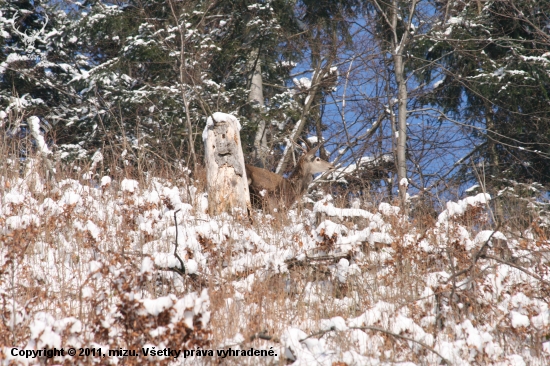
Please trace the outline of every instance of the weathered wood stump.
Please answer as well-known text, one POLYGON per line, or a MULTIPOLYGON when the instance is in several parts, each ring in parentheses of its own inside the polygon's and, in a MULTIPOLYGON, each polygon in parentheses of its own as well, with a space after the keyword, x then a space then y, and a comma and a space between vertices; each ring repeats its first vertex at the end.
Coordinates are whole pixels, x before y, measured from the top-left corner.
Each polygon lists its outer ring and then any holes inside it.
POLYGON ((203 134, 203 140, 205 144, 205 161, 207 172, 208 207, 210 215, 217 215, 223 212, 233 213, 236 209, 241 210, 242 214, 247 214, 250 207, 250 197, 239 131, 241 127, 236 117, 223 113, 215 112, 207 121, 203 134))

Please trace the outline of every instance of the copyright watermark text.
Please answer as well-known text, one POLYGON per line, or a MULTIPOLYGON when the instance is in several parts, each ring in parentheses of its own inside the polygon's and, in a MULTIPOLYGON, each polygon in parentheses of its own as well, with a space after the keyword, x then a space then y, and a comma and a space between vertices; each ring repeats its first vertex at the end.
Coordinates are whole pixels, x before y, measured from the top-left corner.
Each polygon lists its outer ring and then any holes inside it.
POLYGON ((231 356, 231 357, 254 356, 267 357, 278 356, 271 346, 269 349, 256 349, 252 348, 248 349, 220 349, 216 350, 204 349, 178 350, 167 348, 156 349, 156 347, 144 347, 139 350, 131 349, 77 348, 54 348, 50 349, 46 348, 37 350, 31 349, 21 349, 13 346, 10 353, 12 357, 21 357, 26 359, 64 357, 68 356, 73 357, 115 357, 119 358, 144 356, 145 357, 172 357, 178 359, 181 355, 183 358, 192 357, 218 357, 225 358, 231 356))

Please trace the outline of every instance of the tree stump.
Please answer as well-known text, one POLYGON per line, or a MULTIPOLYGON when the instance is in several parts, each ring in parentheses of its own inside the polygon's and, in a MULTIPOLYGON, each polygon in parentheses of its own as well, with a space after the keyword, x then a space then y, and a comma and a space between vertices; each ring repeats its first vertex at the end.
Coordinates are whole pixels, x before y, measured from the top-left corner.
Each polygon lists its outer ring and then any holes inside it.
POLYGON ((208 118, 202 137, 205 144, 205 161, 207 172, 208 207, 210 215, 217 215, 223 212, 233 213, 237 207, 242 213, 247 214, 250 207, 250 198, 244 160, 239 132, 241 128, 240 124, 236 117, 223 113, 217 112, 208 118))

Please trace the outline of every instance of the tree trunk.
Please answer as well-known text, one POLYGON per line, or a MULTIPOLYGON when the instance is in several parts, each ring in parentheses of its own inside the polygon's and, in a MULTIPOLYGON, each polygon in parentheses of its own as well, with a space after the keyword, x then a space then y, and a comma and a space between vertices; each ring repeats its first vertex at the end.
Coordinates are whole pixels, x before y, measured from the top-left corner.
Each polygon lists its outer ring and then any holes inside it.
POLYGON ((205 144, 205 163, 207 171, 207 180, 208 206, 210 215, 217 215, 223 212, 234 212, 240 210, 242 214, 247 215, 250 208, 250 198, 244 160, 239 132, 240 124, 234 116, 217 112, 208 118, 203 134, 203 140, 205 144))
POLYGON ((412 0, 409 11, 409 19, 404 32, 400 36, 398 30, 398 16, 399 2, 396 0, 392 0, 391 15, 390 19, 386 18, 391 28, 393 34, 392 49, 392 56, 394 64, 395 78, 398 89, 398 121, 398 134, 396 151, 397 159, 397 168, 399 195, 404 215, 408 213, 407 193, 408 185, 407 175, 406 156, 407 124, 407 106, 408 96, 407 83, 404 68, 404 55, 411 35, 410 31, 417 2, 416 0, 412 0))
MULTIPOLYGON (((322 128, 321 109, 321 93, 316 92, 312 97, 313 102, 309 112, 311 116, 313 116, 315 120, 316 129, 317 143, 320 144, 323 142, 322 128)), ((316 35, 314 40, 311 45, 311 63, 314 70, 321 68, 322 61, 321 50, 322 43, 321 36, 321 25, 317 25, 316 30, 316 35)), ((328 157, 324 153, 323 155, 324 150, 322 146, 319 150, 319 154, 322 159, 328 160, 328 157)))
POLYGON ((395 76, 398 87, 398 127, 397 150, 397 167, 398 179, 399 195, 404 212, 406 212, 406 199, 408 183, 407 179, 406 156, 407 120, 407 102, 408 96, 406 82, 404 77, 403 56, 399 54, 394 54, 395 76))
POLYGON ((323 68, 320 67, 314 71, 311 82, 311 87, 306 98, 304 107, 303 107, 300 119, 294 127, 290 134, 289 138, 282 156, 279 162, 275 172, 280 175, 284 173, 290 154, 294 145, 293 144, 301 134, 306 124, 308 115, 312 106, 314 99, 314 97, 319 89, 319 85, 322 78, 330 68, 333 60, 328 60, 326 66, 323 68))
POLYGON ((492 108, 489 103, 485 103, 485 114, 487 134, 487 139, 489 158, 489 165, 488 174, 489 176, 484 178, 486 183, 488 185, 487 190, 492 191, 491 193, 495 193, 495 199, 493 200, 494 208, 494 215, 497 222, 502 222, 503 218, 503 209, 501 199, 496 193, 500 190, 500 178, 502 177, 497 147, 496 145, 494 132, 496 128, 494 122, 492 108))
POLYGON ((251 64, 252 74, 250 90, 248 99, 252 106, 258 109, 257 110, 252 117, 253 122, 258 123, 258 127, 255 136, 254 142, 255 156, 261 163, 263 168, 265 167, 268 150, 267 144, 265 120, 257 117, 259 113, 264 111, 265 105, 263 93, 263 82, 261 72, 261 65, 258 54, 260 50, 256 50, 252 53, 250 62, 251 64))
MULTIPOLYGON (((180 91, 184 105, 185 120, 187 129, 187 134, 190 156, 194 171, 196 171, 197 163, 196 155, 194 146, 195 142, 193 135, 193 127, 190 115, 190 105, 187 92, 184 87, 189 83, 186 79, 185 64, 186 64, 185 45, 186 34, 185 23, 184 21, 179 28, 180 37, 179 72, 179 79, 180 91)), ((170 1, 169 4, 175 21, 179 25, 178 17, 172 1, 170 1)))

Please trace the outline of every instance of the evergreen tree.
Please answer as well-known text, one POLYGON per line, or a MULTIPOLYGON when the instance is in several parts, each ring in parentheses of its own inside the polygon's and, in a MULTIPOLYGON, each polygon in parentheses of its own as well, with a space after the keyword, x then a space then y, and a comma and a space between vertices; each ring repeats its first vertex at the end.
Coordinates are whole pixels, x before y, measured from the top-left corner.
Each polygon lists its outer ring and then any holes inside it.
POLYGON ((0 71, 0 105, 3 110, 0 116, 0 125, 9 124, 12 132, 17 130, 31 116, 40 116, 42 127, 49 128, 61 120, 69 118, 68 107, 75 102, 76 95, 73 89, 65 85, 70 81, 75 70, 73 48, 73 40, 67 31, 70 26, 70 21, 64 12, 56 8, 47 2, 22 0, 8 2, 0 14, 0 71))
MULTIPOLYGON (((499 187, 505 178, 523 181, 535 181, 546 184, 550 182, 550 76, 548 72, 550 57, 550 45, 547 26, 549 20, 550 4, 527 0, 519 1, 502 0, 483 4, 475 1, 440 3, 441 27, 434 28, 430 40, 425 46, 427 59, 440 61, 446 75, 443 83, 437 86, 427 101, 442 107, 446 112, 472 126, 471 133, 482 146, 474 156, 476 162, 484 161, 489 178, 490 187, 499 187)), ((463 174, 471 177, 470 165, 463 168, 463 174)), ((431 73, 426 73, 427 82, 431 73)))

